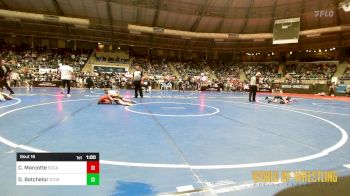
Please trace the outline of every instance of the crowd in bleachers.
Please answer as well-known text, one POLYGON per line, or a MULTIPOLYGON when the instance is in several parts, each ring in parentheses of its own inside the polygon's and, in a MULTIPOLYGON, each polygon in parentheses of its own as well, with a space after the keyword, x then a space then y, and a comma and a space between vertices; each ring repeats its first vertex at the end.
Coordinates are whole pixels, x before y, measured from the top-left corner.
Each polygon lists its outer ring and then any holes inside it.
POLYGON ((199 76, 203 73, 205 72, 205 63, 204 61, 200 61, 196 62, 191 59, 192 60, 187 60, 177 61, 176 64, 176 68, 178 71, 181 77, 184 78, 191 76, 199 76))
POLYGON ((76 86, 82 88, 84 88, 86 83, 87 78, 90 77, 94 84, 95 89, 96 88, 127 88, 127 86, 132 84, 131 76, 126 73, 92 73, 76 72, 75 75, 76 86))
MULTIPOLYGON (((139 56, 133 55, 130 59, 103 57, 96 57, 97 62, 102 61, 130 64, 130 72, 133 71, 136 65, 141 67, 145 77, 145 81, 147 85, 157 89, 162 89, 165 85, 171 89, 178 88, 179 84, 183 85, 185 89, 199 90, 204 87, 210 89, 220 89, 228 91, 242 91, 247 88, 247 81, 240 81, 240 71, 244 71, 245 76, 249 80, 257 71, 262 74, 260 82, 266 88, 277 79, 282 77, 278 74, 279 64, 247 64, 239 65, 235 63, 226 62, 226 63, 216 60, 172 59, 153 56, 139 56)), ((57 69, 61 63, 66 63, 73 67, 75 72, 75 79, 77 87, 84 87, 85 82, 87 77, 91 77, 94 82, 95 86, 101 88, 106 87, 127 88, 132 86, 132 76, 129 72, 123 73, 85 73, 80 72, 92 53, 92 51, 85 50, 57 49, 49 49, 42 47, 33 49, 25 46, 20 46, 14 47, 6 45, 2 45, 0 49, 1 55, 5 61, 12 69, 11 79, 14 86, 19 86, 25 78, 30 78, 34 81, 58 81, 60 77, 57 69)), ((293 77, 301 80, 316 79, 329 79, 334 75, 337 66, 334 64, 328 64, 300 63, 298 64, 286 65, 285 73, 293 77)), ((345 71, 344 75, 342 79, 350 79, 350 66, 345 71)))
POLYGON ((80 71, 87 61, 91 52, 87 50, 76 50, 74 51, 70 49, 48 49, 45 47, 31 48, 25 45, 17 46, 2 45, 0 49, 0 53, 4 61, 4 64, 8 65, 12 71, 11 75, 12 82, 14 79, 13 85, 16 86, 20 85, 22 80, 29 74, 33 81, 52 81, 59 80, 59 73, 56 71, 60 64, 65 63, 71 65, 75 71, 80 71))
POLYGON ((202 87, 217 89, 221 86, 223 91, 226 84, 227 89, 241 89, 236 86, 241 86, 237 83, 239 76, 239 70, 238 66, 232 66, 226 67, 225 64, 218 61, 211 61, 201 60, 185 59, 181 60, 177 59, 169 59, 154 57, 133 57, 132 67, 136 65, 140 65, 143 69, 145 74, 150 82, 150 83, 154 83, 161 88, 163 86, 168 86, 167 84, 171 83, 172 89, 180 83, 184 85, 184 89, 189 89, 198 90, 204 88, 202 87), (173 70, 169 68, 173 66, 173 70))
POLYGON ((265 77, 271 79, 279 77, 278 76, 278 65, 276 64, 267 65, 261 64, 253 64, 251 65, 244 65, 244 71, 247 77, 248 78, 249 78, 255 75, 255 73, 259 72, 265 77))
POLYGON ((9 63, 13 64, 14 67, 32 66, 38 55, 42 50, 42 48, 38 48, 37 50, 31 49, 27 47, 24 45, 19 46, 1 45, 0 52, 0 54, 5 62, 5 63, 9 63))
POLYGON ((133 57, 131 67, 135 67, 137 65, 141 67, 145 75, 151 77, 159 78, 169 76, 174 76, 171 70, 169 64, 172 62, 170 62, 165 59, 158 57, 153 57, 140 56, 136 57, 133 57))
POLYGON ((36 63, 33 65, 39 68, 47 68, 54 69, 58 67, 59 63, 66 63, 68 64, 77 70, 81 70, 87 61, 91 52, 92 51, 84 50, 76 50, 64 49, 58 48, 60 49, 52 49, 43 51, 38 57, 36 63))
POLYGON ((270 84, 274 82, 277 78, 281 78, 280 77, 278 74, 278 70, 279 66, 276 64, 253 64, 249 65, 244 65, 244 71, 246 75, 247 78, 249 79, 253 76, 258 72, 260 72, 262 76, 261 77, 260 82, 263 86, 265 88, 270 88, 270 84))
POLYGON ((228 66, 226 67, 218 68, 213 70, 214 73, 216 74, 217 78, 221 79, 230 78, 234 78, 239 79, 240 77, 240 68, 237 66, 228 66))
POLYGON ((68 63, 73 67, 80 69, 84 66, 89 57, 91 51, 85 50, 76 50, 74 51, 70 49, 48 49, 44 47, 34 48, 30 48, 24 45, 19 47, 4 45, 0 47, 0 52, 6 63, 15 64, 19 67, 40 68, 57 68, 59 63, 63 63, 64 61, 68 63))
POLYGON ((337 65, 333 64, 329 64, 325 63, 321 64, 308 63, 304 63, 302 64, 296 64, 286 65, 286 73, 287 73, 293 78, 302 80, 323 79, 329 79, 333 76, 336 71, 337 65))

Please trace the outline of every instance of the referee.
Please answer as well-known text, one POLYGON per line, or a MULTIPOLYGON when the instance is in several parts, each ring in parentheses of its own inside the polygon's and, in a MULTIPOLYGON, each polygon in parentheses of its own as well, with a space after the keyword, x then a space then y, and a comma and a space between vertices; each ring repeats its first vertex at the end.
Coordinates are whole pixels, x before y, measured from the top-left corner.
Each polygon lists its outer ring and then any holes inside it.
POLYGON ((258 71, 255 76, 251 77, 249 85, 249 102, 253 101, 253 102, 257 101, 254 99, 256 98, 257 86, 259 83, 259 79, 261 75, 260 71, 259 73, 258 71))
POLYGON ((143 75, 142 71, 140 71, 140 67, 136 65, 135 70, 133 74, 133 83, 135 87, 135 93, 134 98, 137 98, 138 97, 138 93, 139 93, 141 98, 143 98, 143 94, 141 84, 142 79, 143 75))
POLYGON ((73 69, 73 68, 67 64, 63 64, 62 66, 58 68, 61 74, 61 84, 62 82, 61 94, 63 94, 63 90, 67 85, 67 97, 71 97, 70 93, 71 81, 71 79, 72 81, 74 76, 73 69))

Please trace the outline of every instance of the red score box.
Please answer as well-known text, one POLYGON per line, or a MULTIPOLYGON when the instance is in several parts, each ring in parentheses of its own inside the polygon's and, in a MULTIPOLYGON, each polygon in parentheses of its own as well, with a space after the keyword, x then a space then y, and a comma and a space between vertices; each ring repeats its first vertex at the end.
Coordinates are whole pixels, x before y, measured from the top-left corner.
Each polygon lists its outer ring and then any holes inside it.
POLYGON ((88 161, 87 164, 87 173, 99 173, 99 161, 88 161))

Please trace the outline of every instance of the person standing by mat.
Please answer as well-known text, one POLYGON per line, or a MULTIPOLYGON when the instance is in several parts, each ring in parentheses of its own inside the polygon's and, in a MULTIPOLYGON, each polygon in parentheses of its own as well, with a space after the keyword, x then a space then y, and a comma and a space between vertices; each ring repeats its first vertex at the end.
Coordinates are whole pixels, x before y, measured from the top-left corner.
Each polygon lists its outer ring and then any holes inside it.
POLYGON ((253 101, 253 102, 257 101, 255 100, 257 91, 257 86, 259 83, 259 79, 261 75, 260 71, 259 73, 258 71, 255 76, 251 77, 249 85, 249 102, 253 101))
POLYGON ((336 86, 337 86, 335 82, 332 82, 329 86, 329 91, 328 96, 335 96, 336 86))
POLYGON ((73 68, 66 63, 57 69, 60 71, 61 77, 61 84, 62 86, 61 90, 61 94, 63 94, 63 90, 67 85, 67 97, 71 97, 70 92, 71 80, 72 80, 74 75, 73 72, 73 68))
POLYGON ((86 80, 85 78, 86 87, 89 93, 91 93, 92 88, 94 88, 94 83, 90 73, 88 73, 87 76, 86 80))
POLYGON ((13 94, 14 94, 14 92, 10 86, 9 85, 7 80, 11 72, 11 70, 6 64, 5 66, 5 62, 1 57, 0 55, 0 88, 2 89, 4 86, 9 92, 10 90, 10 95, 13 94))
POLYGON ((138 97, 138 93, 139 93, 141 98, 143 98, 143 96, 141 84, 142 79, 143 75, 142 71, 141 71, 139 66, 137 66, 136 65, 135 70, 133 74, 133 83, 135 87, 135 93, 134 98, 137 98, 138 97))

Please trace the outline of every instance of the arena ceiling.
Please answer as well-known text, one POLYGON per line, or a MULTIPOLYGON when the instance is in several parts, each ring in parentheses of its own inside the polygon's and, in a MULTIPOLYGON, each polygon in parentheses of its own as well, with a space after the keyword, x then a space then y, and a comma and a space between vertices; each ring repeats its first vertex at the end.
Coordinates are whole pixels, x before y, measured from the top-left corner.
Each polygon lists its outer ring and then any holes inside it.
MULTIPOLYGON (((90 20, 90 24, 87 28, 64 24, 26 20, 13 20, 6 18, 0 18, 0 32, 8 34, 91 41, 100 42, 110 42, 125 45, 159 48, 194 50, 228 51, 238 49, 278 47, 287 47, 285 46, 272 46, 271 40, 256 41, 250 40, 246 41, 230 40, 190 39, 186 39, 179 37, 144 33, 140 34, 130 33, 126 24, 133 24, 196 32, 223 33, 238 33, 242 34, 255 33, 272 33, 274 20, 295 17, 301 17, 301 30, 304 30, 350 24, 350 12, 345 12, 337 5, 344 0, 0 0, 0 8, 10 10, 61 16, 85 18, 90 20), (316 11, 325 11, 329 16, 316 17, 316 11)), ((315 45, 326 45, 333 46, 350 45, 350 31, 337 33, 323 34, 317 37, 302 37, 297 45, 288 45, 294 47, 303 48, 315 45)))

